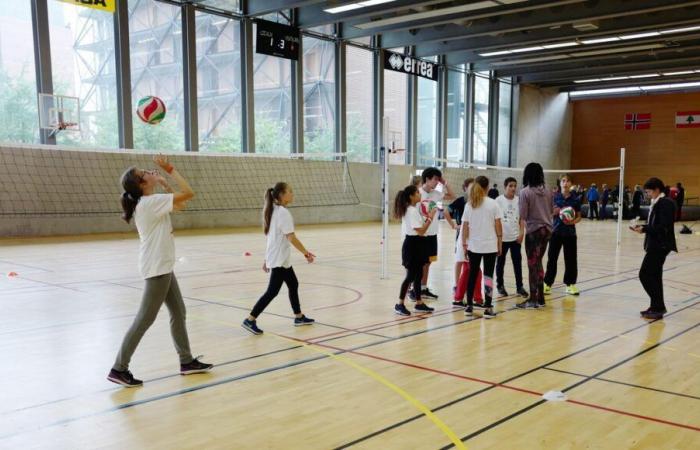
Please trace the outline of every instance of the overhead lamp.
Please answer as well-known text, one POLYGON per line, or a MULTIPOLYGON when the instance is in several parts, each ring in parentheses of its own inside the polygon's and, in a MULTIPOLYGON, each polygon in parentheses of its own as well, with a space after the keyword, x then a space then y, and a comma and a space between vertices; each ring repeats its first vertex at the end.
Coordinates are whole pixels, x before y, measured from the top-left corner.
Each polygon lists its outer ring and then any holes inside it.
POLYGON ((651 37, 660 35, 660 32, 656 31, 650 31, 652 32, 647 32, 635 34, 625 35, 620 35, 619 38, 623 40, 637 39, 640 38, 651 37))
POLYGON ((511 54, 513 52, 510 50, 501 50, 503 51, 498 51, 482 53, 479 53, 479 56, 485 57, 494 56, 498 56, 507 54, 511 54))
POLYGON ((574 41, 570 41, 570 42, 557 43, 551 44, 546 44, 541 46, 546 49, 551 49, 567 47, 575 46, 580 45, 579 42, 574 41))
POLYGON ((682 33, 692 31, 700 30, 700 26, 690 26, 692 27, 676 28, 678 29, 662 30, 660 32, 661 34, 665 34, 682 33))
POLYGON ((689 70, 685 70, 687 71, 668 72, 664 72, 663 75, 666 76, 671 76, 682 75, 691 74, 696 72, 698 71, 689 70))
POLYGON ((580 41, 584 44, 594 44, 612 42, 621 40, 620 39, 620 38, 616 36, 612 37, 588 39, 586 39, 580 41))
POLYGON ((344 12, 356 9, 387 3, 395 1, 396 0, 367 0, 331 8, 325 9, 323 10, 328 13, 335 14, 344 12))
POLYGON ((630 75, 629 77, 630 79, 649 78, 653 77, 657 77, 661 76, 657 73, 653 73, 651 74, 630 75))

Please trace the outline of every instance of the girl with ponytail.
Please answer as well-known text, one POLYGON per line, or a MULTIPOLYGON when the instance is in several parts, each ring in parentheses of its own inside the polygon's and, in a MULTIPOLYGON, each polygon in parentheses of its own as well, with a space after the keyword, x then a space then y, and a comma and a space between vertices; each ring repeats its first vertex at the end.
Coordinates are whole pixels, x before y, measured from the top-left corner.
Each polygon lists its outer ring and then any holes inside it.
POLYGON ((425 220, 416 207, 421 200, 421 194, 416 186, 410 185, 397 193, 394 203, 394 218, 402 220, 402 232, 405 236, 402 247, 402 264, 406 269, 406 276, 401 285, 399 295, 399 301, 394 308, 396 314, 404 316, 410 316, 410 312, 405 305, 405 298, 410 284, 412 283, 416 297, 415 311, 429 313, 435 310, 423 302, 421 298, 421 281, 424 266, 428 261, 428 249, 425 235, 437 212, 437 208, 432 209, 425 220))
POLYGON ((298 293, 298 282, 291 263, 291 245, 300 251, 310 264, 314 261, 315 255, 307 250, 295 235, 293 218, 286 206, 293 202, 294 196, 291 186, 283 182, 277 182, 275 186, 266 190, 263 211, 263 230, 267 238, 267 245, 263 271, 270 273, 270 280, 266 291, 254 306, 250 314, 242 323, 242 327, 253 334, 260 335, 264 331, 258 327, 256 320, 269 304, 278 294, 283 283, 287 285, 291 305, 295 315, 294 326, 312 325, 315 320, 307 317, 301 311, 298 293))
POLYGON ((185 375, 209 371, 214 365, 201 362, 192 356, 185 321, 185 307, 173 269, 175 262, 175 252, 170 213, 184 209, 188 201, 195 197, 191 187, 164 155, 154 157, 154 162, 175 180, 180 191, 174 191, 163 176, 156 170, 146 170, 133 167, 126 170, 122 176, 121 183, 124 190, 120 199, 123 211, 122 219, 129 223, 134 219, 140 240, 139 270, 146 283, 139 311, 123 340, 114 365, 108 376, 108 380, 127 387, 142 386, 142 381, 134 378, 128 368, 131 357, 144 334, 154 321, 162 304, 165 303, 170 313, 171 332, 180 361, 180 374, 185 375), (159 186, 166 190, 164 194, 155 192, 159 186))

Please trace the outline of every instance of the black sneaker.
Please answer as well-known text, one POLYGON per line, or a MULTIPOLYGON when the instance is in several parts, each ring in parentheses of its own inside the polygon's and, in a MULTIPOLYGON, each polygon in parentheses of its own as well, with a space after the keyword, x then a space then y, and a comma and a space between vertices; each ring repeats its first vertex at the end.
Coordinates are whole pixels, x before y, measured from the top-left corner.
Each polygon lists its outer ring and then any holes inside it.
POLYGON ((245 319, 242 324, 241 326, 245 329, 251 333, 255 335, 259 335, 263 334, 263 330, 259 329, 257 325, 255 320, 251 321, 247 319, 245 319))
POLYGON ((505 288, 501 286, 502 287, 497 287, 497 291, 500 297, 505 297, 509 295, 505 289, 505 288))
POLYGON ((535 307, 544 308, 546 305, 545 301, 539 301, 535 304, 538 305, 535 307))
POLYGON ((492 307, 488 307, 490 308, 486 308, 483 312, 483 318, 487 319, 491 319, 496 317, 497 313, 494 311, 492 307))
POLYGON ((644 319, 653 320, 658 320, 663 318, 664 314, 665 313, 659 312, 648 311, 641 315, 644 319))
POLYGON ((434 308, 430 307, 424 303, 415 304, 414 309, 417 313, 418 312, 432 313, 434 310, 434 308))
POLYGON ((529 297, 529 293, 522 287, 521 287, 517 289, 517 294, 524 298, 528 298, 529 297))
POLYGON ((466 306, 463 302, 459 301, 453 301, 452 304, 453 307, 458 308, 465 308, 466 306))
POLYGON ((402 316, 410 316, 411 314, 409 310, 402 304, 396 304, 394 308, 395 313, 402 316))
POLYGON ((471 317, 472 315, 473 317, 473 307, 471 306, 467 306, 465 309, 465 316, 471 317))
POLYGON ((536 302, 528 301, 523 301, 525 302, 518 303, 515 305, 517 308, 526 309, 537 309, 538 307, 537 303, 536 302))
MULTIPOLYGON (((650 313, 651 313, 655 312, 650 309, 652 308, 648 308, 648 309, 644 311, 640 311, 640 315, 645 316, 643 315, 650 313)), ((665 314, 668 312, 666 311, 668 310, 664 309, 659 313, 665 314)))
POLYGON ((294 321, 294 326, 300 326, 311 325, 316 321, 313 319, 309 318, 304 315, 303 315, 299 318, 295 318, 294 321))
POLYGON ((421 296, 423 296, 434 299, 438 299, 438 295, 437 295, 433 293, 427 288, 421 290, 421 296))
POLYGON ((198 360, 202 355, 200 355, 195 358, 189 363, 180 365, 180 375, 187 375, 207 372, 213 368, 213 364, 204 363, 198 360))
POLYGON ((107 379, 112 382, 129 388, 134 387, 138 387, 143 385, 143 381, 134 378, 132 374, 129 370, 123 371, 118 371, 114 369, 111 369, 108 375, 107 379))
POLYGON ((479 302, 475 301, 473 303, 474 308, 484 309, 485 307, 483 302, 479 302))
POLYGON ((409 289, 408 294, 408 296, 410 300, 415 302, 416 301, 416 297, 415 293, 413 289, 409 289))

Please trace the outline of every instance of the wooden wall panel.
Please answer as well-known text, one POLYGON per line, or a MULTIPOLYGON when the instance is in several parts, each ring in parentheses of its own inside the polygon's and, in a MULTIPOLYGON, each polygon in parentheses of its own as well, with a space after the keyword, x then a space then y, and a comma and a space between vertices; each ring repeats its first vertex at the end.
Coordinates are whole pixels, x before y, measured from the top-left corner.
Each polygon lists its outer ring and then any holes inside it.
MULTIPOLYGON (((657 176, 669 185, 681 181, 686 188, 687 196, 697 196, 700 192, 700 128, 675 128, 675 112, 700 110, 700 93, 664 94, 634 97, 573 101, 574 107, 571 169, 615 166, 619 164, 619 147, 625 147, 627 164, 625 181, 627 185, 641 184, 651 176, 657 176), (624 128, 625 113, 652 113, 651 129, 629 131, 624 128)), ((617 184, 618 173, 601 174, 580 174, 575 177, 575 182, 589 184, 594 181, 599 185, 604 182, 613 185, 617 184)))

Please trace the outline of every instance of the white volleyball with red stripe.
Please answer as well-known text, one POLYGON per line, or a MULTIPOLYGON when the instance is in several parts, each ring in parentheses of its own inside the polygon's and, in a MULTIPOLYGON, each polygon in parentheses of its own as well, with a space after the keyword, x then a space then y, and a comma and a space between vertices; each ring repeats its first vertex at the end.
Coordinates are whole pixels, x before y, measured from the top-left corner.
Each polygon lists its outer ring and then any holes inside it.
POLYGON ((137 108, 137 114, 140 119, 147 124, 154 125, 158 124, 165 118, 166 112, 166 108, 164 102, 159 97, 151 96, 146 96, 139 100, 137 108))

